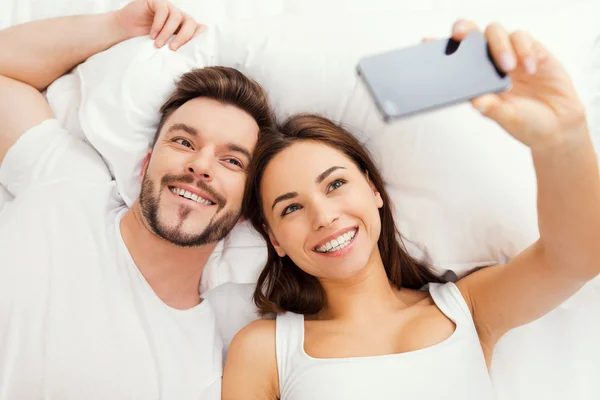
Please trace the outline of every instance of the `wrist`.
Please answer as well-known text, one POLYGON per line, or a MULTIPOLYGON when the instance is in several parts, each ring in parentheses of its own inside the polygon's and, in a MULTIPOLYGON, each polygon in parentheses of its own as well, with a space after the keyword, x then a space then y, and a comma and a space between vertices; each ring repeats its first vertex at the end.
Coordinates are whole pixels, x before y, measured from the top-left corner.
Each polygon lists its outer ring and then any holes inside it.
POLYGON ((136 36, 131 30, 126 27, 122 20, 121 10, 115 10, 105 14, 106 19, 109 26, 109 31, 112 32, 114 38, 117 43, 130 39, 136 36))
POLYGON ((539 143, 535 143, 530 146, 531 151, 534 156, 538 155, 542 155, 566 153, 579 149, 582 146, 592 146, 591 139, 587 123, 583 122, 569 129, 560 132, 556 132, 546 135, 539 143))

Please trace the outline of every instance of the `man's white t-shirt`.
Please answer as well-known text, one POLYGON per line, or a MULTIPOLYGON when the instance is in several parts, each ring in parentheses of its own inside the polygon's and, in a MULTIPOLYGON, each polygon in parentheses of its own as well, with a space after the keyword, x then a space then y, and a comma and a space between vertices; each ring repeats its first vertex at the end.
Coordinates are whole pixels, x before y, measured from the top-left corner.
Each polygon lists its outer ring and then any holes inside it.
POLYGON ((176 310, 164 304, 155 294, 135 265, 121 237, 120 221, 127 210, 119 195, 105 163, 90 145, 68 134, 56 120, 48 120, 24 134, 9 151, 0 167, 0 183, 16 198, 4 206, 0 214, 0 399, 112 400, 117 399, 220 399, 222 367, 222 344, 211 305, 206 301, 189 310, 176 310))

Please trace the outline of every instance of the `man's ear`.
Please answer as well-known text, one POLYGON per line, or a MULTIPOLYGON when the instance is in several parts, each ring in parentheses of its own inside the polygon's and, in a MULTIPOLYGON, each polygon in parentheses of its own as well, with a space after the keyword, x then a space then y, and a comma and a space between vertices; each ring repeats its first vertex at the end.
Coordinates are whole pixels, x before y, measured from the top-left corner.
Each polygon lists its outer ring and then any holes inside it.
POLYGON ((270 241, 278 255, 282 257, 286 256, 286 253, 280 245, 270 229, 265 225, 263 223, 263 229, 268 232, 269 237, 270 241))
POLYGON ((140 173, 140 182, 142 182, 144 177, 147 170, 151 155, 152 151, 151 149, 150 149, 144 159, 142 167, 140 173))
POLYGON ((378 208, 382 208, 384 203, 380 193, 377 188, 374 184, 369 177, 368 172, 367 170, 366 174, 366 178, 372 191, 373 191, 375 197, 375 201, 378 208))

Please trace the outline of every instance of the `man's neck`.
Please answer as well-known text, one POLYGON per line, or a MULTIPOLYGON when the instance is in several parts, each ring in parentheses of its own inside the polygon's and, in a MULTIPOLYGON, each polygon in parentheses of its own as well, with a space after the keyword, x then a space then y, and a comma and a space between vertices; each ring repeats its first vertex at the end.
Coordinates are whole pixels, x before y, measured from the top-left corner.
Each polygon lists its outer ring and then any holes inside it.
POLYGON ((137 200, 121 221, 120 228, 123 239, 137 267, 156 294, 166 305, 178 309, 188 309, 200 303, 201 299, 198 290, 200 281, 205 264, 216 246, 216 243, 199 247, 181 247, 168 242, 154 234, 144 222, 139 203, 137 200))

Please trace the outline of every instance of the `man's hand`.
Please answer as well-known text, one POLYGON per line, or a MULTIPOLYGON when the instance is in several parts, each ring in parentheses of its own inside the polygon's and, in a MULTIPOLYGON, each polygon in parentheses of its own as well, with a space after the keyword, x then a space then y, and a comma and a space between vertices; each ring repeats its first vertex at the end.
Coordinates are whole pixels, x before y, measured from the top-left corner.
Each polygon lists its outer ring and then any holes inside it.
POLYGON ((134 0, 120 10, 102 14, 69 16, 35 21, 6 28, 0 30, 0 99, 0 163, 8 150, 26 130, 53 116, 52 112, 45 99, 39 92, 46 89, 52 82, 91 56, 129 38, 151 34, 160 48, 175 33, 170 47, 175 50, 200 33, 203 28, 190 17, 165 0, 134 0))
POLYGON ((125 31, 126 36, 131 37, 150 35, 155 41, 156 47, 162 47, 173 34, 177 35, 171 42, 169 47, 173 50, 177 50, 178 48, 192 39, 205 29, 205 26, 197 23, 191 16, 183 12, 168 1, 164 0, 134 0, 121 9, 114 13, 118 26, 125 31))

